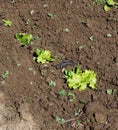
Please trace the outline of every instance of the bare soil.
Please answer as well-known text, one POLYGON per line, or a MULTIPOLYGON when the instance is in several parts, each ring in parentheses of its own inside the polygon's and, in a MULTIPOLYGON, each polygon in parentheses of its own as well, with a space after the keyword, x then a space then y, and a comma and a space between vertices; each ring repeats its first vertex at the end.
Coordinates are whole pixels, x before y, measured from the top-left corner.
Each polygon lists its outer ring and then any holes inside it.
POLYGON ((0 77, 0 130, 118 130, 118 14, 117 9, 113 8, 108 12, 105 12, 102 5, 94 3, 92 0, 12 0, 1 0, 0 3, 0 77), (97 75, 97 90, 93 90, 88 87, 86 91, 72 90, 69 89, 63 78, 63 69, 56 69, 55 66, 63 60, 68 60, 66 59, 75 61, 74 66, 68 66, 64 69, 71 69, 75 67, 79 64, 82 70, 90 69, 95 71, 97 75), (47 64, 36 63, 33 59, 33 54, 36 48, 50 50, 55 58, 55 61, 47 64), (22 32, 31 33, 36 39, 32 41, 31 50, 21 46, 21 44, 14 37, 16 33, 20 33, 22 32), (75 94, 75 100, 71 102, 67 96, 59 96, 58 94, 61 89, 64 89, 68 95, 69 92, 75 94), (12 21, 12 27, 7 27, 3 24, 2 19, 8 19, 12 21), (9 77, 3 80, 2 76, 7 69, 10 73, 9 77), (59 123, 54 117, 59 117, 65 119, 65 122, 59 123), (56 86, 52 87, 47 84, 52 80, 56 82, 56 86), (114 93, 110 94, 105 93, 108 89, 112 89, 114 93), (53 14, 53 17, 49 17, 48 13, 53 14), (65 29, 68 31, 63 31, 65 29))

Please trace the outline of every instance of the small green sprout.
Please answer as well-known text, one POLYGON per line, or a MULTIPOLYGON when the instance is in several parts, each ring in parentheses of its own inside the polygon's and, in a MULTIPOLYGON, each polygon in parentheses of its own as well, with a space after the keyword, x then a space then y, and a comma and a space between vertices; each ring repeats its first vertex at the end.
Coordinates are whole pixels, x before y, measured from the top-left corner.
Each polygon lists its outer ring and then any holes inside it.
POLYGON ((28 67, 28 70, 31 71, 34 69, 32 67, 28 67))
POLYGON ((96 78, 96 73, 95 75, 94 71, 90 70, 85 70, 83 73, 79 66, 76 68, 71 69, 73 70, 65 70, 65 73, 64 78, 65 78, 69 88, 72 89, 78 89, 79 87, 79 90, 85 90, 87 87, 88 86, 93 89, 96 89, 96 83, 97 79, 96 78))
POLYGON ((40 40, 42 38, 39 36, 35 36, 34 35, 33 40, 40 40))
POLYGON ((38 29, 37 28, 37 26, 36 25, 32 25, 31 29, 34 30, 38 29))
POLYGON ((55 119, 57 123, 61 124, 65 122, 65 119, 58 116, 56 116, 55 119))
POLYGON ((110 94, 108 95, 115 94, 117 91, 114 89, 107 89, 106 92, 106 94, 110 94))
POLYGON ((95 39, 93 38, 95 37, 91 36, 90 35, 89 40, 93 41, 95 39))
POLYGON ((59 91, 58 94, 58 95, 62 96, 66 96, 66 91, 63 89, 59 91))
POLYGON ((97 3, 101 3, 101 4, 106 2, 106 0, 93 0, 97 3))
POLYGON ((26 21, 26 25, 29 25, 31 22, 28 18, 26 21))
POLYGON ((11 27, 12 23, 10 20, 6 20, 5 19, 1 20, 3 21, 5 26, 10 27, 11 27))
POLYGON ((22 43, 22 46, 27 46, 33 38, 34 37, 30 34, 22 33, 17 33, 15 36, 15 37, 18 41, 22 43))
POLYGON ((84 44, 83 46, 79 46, 79 51, 81 51, 85 46, 84 44))
POLYGON ((69 92, 67 96, 68 96, 69 101, 71 102, 75 101, 76 97, 75 98, 75 94, 74 94, 70 92, 69 92))
POLYGON ((83 111, 80 109, 79 110, 74 112, 74 116, 76 116, 81 115, 79 114, 83 111))
POLYGON ((36 55, 36 61, 39 63, 43 63, 41 64, 52 62, 50 61, 54 61, 54 58, 51 57, 51 52, 48 50, 42 50, 36 49, 35 53, 36 55))
POLYGON ((107 89, 106 92, 107 94, 111 95, 113 90, 111 89, 107 89))
POLYGON ((56 86, 56 82, 52 80, 48 83, 50 85, 48 86, 55 87, 56 86))
POLYGON ((54 18, 56 16, 54 14, 50 13, 48 13, 47 16, 51 18, 54 18))
POLYGON ((87 117, 87 122, 90 123, 92 121, 88 118, 87 117))
POLYGON ((10 73, 7 69, 2 76, 3 79, 9 78, 8 77, 10 73))

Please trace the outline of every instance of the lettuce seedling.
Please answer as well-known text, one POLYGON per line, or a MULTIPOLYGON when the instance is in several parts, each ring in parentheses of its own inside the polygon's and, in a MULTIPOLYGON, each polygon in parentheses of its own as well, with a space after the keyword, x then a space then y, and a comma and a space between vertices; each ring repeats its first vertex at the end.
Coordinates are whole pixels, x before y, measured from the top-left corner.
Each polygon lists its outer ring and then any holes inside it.
POLYGON ((93 0, 98 3, 104 4, 104 9, 105 11, 109 11, 111 7, 116 6, 114 7, 118 8, 118 0, 93 0))
POLYGON ((17 33, 15 36, 18 41, 22 43, 22 46, 27 46, 33 38, 34 37, 30 34, 22 33, 17 33))
POLYGON ((90 70, 84 70, 86 71, 82 72, 79 66, 77 68, 70 70, 65 70, 65 73, 64 78, 65 78, 69 88, 72 89, 78 89, 79 87, 79 90, 85 90, 87 87, 88 86, 93 89, 96 89, 96 83, 97 79, 96 78, 96 73, 95 75, 94 71, 90 70))
POLYGON ((6 20, 5 19, 1 20, 3 21, 5 26, 10 27, 11 27, 12 23, 10 20, 6 20))
POLYGON ((105 11, 109 11, 112 6, 118 6, 118 2, 117 2, 114 0, 106 0, 106 4, 104 5, 104 9, 105 11))
POLYGON ((52 62, 50 61, 54 61, 54 58, 51 57, 51 52, 48 50, 42 50, 36 49, 36 51, 35 51, 37 58, 36 56, 36 61, 39 63, 43 63, 41 64, 52 62))

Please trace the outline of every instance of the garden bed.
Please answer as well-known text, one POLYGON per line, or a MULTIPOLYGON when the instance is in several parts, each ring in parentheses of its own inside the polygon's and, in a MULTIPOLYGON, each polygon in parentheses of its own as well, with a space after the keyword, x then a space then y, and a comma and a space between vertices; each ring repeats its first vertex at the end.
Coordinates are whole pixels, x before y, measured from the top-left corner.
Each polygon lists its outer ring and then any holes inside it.
POLYGON ((94 2, 90 0, 46 0, 8 0, 0 2, 0 56, 1 60, 0 65, 0 109, 0 130, 42 130, 84 130, 118 130, 118 50, 118 14, 116 8, 112 8, 107 13, 103 9, 103 5, 94 2), (92 89, 88 87, 85 91, 81 91, 78 89, 71 90, 68 86, 63 78, 65 69, 71 70, 79 65, 82 70, 93 70, 97 76, 97 89, 92 89), (55 60, 45 64, 37 63, 34 59, 34 53, 36 49, 46 50, 50 51, 55 60), (33 39, 28 47, 22 47, 20 42, 15 37, 15 33, 28 33, 33 35, 33 39), (74 64, 71 64, 58 69, 55 66, 65 60, 72 60, 74 64), (9 19, 12 23, 11 27, 4 26, 3 19, 9 19))

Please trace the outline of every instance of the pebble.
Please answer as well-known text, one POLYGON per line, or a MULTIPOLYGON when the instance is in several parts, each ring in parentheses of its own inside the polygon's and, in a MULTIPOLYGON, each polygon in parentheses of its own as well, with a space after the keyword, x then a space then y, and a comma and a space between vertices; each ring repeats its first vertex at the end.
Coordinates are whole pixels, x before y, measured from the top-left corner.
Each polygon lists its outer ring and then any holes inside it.
POLYGON ((97 112, 95 114, 95 118, 96 122, 101 123, 106 122, 106 117, 103 113, 97 112))

